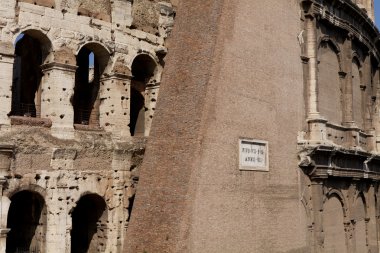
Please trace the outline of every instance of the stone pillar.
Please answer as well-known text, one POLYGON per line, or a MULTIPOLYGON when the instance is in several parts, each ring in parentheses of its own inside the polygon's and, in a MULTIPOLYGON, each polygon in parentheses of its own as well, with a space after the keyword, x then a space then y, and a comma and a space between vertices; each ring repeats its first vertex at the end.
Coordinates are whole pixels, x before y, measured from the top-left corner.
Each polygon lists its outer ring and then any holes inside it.
POLYGON ((125 188, 130 189, 131 183, 129 179, 130 177, 130 172, 121 170, 112 174, 113 180, 112 184, 114 188, 107 192, 107 197, 109 196, 107 203, 108 207, 108 211, 107 224, 103 225, 104 234, 106 243, 105 242, 106 248, 105 252, 122 252, 123 244, 123 239, 125 235, 125 228, 127 223, 128 215, 128 209, 125 209, 125 201, 128 201, 128 195, 125 188), (121 178, 125 179, 125 181, 119 179, 121 178), (124 196, 121 198, 118 196, 124 196))
POLYGON ((343 126, 348 127, 355 127, 353 116, 353 97, 352 74, 352 37, 350 34, 345 41, 343 45, 342 60, 342 68, 344 68, 344 72, 339 73, 345 76, 345 81, 343 84, 343 126))
POLYGON ((112 165, 112 183, 113 187, 108 190, 106 194, 108 209, 107 243, 106 244, 107 248, 105 252, 122 252, 124 242, 122 238, 125 238, 129 217, 129 212, 130 198, 135 194, 132 179, 132 174, 130 171, 132 157, 132 153, 124 149, 114 150, 112 165))
POLYGON ((367 232, 368 237, 367 240, 368 240, 368 244, 369 252, 379 252, 379 250, 377 238, 377 230, 376 211, 375 190, 374 186, 372 184, 366 195, 366 203, 365 203, 368 208, 366 220, 367 224, 366 223, 367 227, 368 234, 367 232))
POLYGON ((316 21, 314 17, 308 16, 305 21, 306 27, 306 55, 309 59, 308 64, 308 73, 309 71, 308 80, 308 118, 321 118, 318 110, 318 85, 317 87, 318 80, 318 65, 317 52, 318 48, 317 43, 317 34, 316 21))
POLYGON ((12 87, 13 77, 14 49, 12 43, 0 42, 0 84, 1 82, 0 89, 0 105, 1 103, 0 112, 0 126, 10 126, 10 120, 8 116, 11 111, 12 107, 12 87))
POLYGON ((156 84, 152 85, 148 84, 145 93, 145 105, 146 109, 145 114, 145 123, 144 136, 149 136, 150 131, 155 110, 158 97, 159 89, 159 84, 156 84))
POLYGON ((313 252, 316 253, 323 253, 324 251, 323 245, 324 241, 323 229, 322 225, 323 221, 322 213, 323 209, 323 182, 319 181, 312 181, 311 183, 312 197, 312 208, 313 218, 312 216, 314 227, 313 231, 314 233, 314 240, 312 240, 314 244, 313 247, 313 252))
POLYGON ((309 126, 309 137, 310 141, 314 141, 318 142, 327 140, 326 125, 326 121, 320 114, 318 108, 318 57, 317 32, 316 21, 315 17, 310 15, 305 18, 306 40, 306 49, 305 49, 308 66, 307 84, 308 90, 308 106, 307 119, 309 126))
POLYGON ((107 132, 112 132, 116 138, 121 138, 130 137, 129 123, 130 121, 130 94, 131 76, 122 74, 117 74, 115 73, 108 77, 101 80, 100 97, 100 126, 104 128, 107 132))
POLYGON ((44 74, 42 82, 42 87, 41 118, 49 118, 52 122, 51 132, 53 136, 63 139, 74 139, 74 111, 73 106, 70 100, 74 94, 76 66, 53 62, 42 66, 43 72, 44 74))
POLYGON ((7 233, 11 230, 7 228, 7 221, 8 213, 10 206, 11 202, 9 198, 3 195, 3 187, 6 182, 6 177, 10 172, 11 162, 13 155, 13 146, 9 145, 0 145, 0 253, 6 253, 6 241, 7 233))
POLYGON ((46 252, 62 253, 66 253, 66 240, 67 222, 68 216, 66 200, 66 187, 59 186, 55 189, 52 189, 47 199, 51 203, 47 203, 47 217, 46 240, 46 252))

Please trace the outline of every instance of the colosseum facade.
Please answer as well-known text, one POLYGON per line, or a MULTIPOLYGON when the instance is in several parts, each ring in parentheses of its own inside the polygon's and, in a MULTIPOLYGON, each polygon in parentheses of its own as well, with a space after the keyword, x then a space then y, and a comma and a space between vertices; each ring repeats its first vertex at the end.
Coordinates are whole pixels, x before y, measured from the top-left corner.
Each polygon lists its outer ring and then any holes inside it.
POLYGON ((175 13, 172 5, 168 1, 126 0, 0 0, 0 159, 1 169, 0 252, 123 252, 123 245, 138 178, 138 169, 144 154, 146 138, 149 134, 158 96, 165 56, 167 52, 165 41, 172 29, 175 13))

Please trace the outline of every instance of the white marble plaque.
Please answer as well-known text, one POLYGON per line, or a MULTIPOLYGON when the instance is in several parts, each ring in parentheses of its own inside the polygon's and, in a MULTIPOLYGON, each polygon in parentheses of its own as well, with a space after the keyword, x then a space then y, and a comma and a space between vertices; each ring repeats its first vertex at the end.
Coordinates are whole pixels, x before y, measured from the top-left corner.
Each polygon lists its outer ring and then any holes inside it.
POLYGON ((268 142, 264 141, 257 140, 245 138, 241 138, 239 141, 239 166, 240 170, 264 171, 269 171, 269 164, 268 157, 269 159, 268 150, 268 142))

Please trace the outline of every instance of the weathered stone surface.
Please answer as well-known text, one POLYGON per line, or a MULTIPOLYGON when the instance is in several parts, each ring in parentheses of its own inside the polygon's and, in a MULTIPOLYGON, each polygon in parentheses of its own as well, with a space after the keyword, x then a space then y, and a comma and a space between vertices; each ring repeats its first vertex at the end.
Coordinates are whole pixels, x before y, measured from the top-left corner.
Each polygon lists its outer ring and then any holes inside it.
MULTIPOLYGON (((182 253, 279 252, 379 252, 380 144, 379 89, 380 35, 373 23, 373 0, 337 1, 307 0, 228 0, 172 0, 0 0, 0 232, 0 253, 26 251, 63 253, 70 252, 182 253), (246 171, 239 167, 239 139, 247 139, 268 145, 266 171, 246 171), (165 74, 161 84, 161 74, 165 65, 165 74)), ((251 147, 248 159, 263 158, 254 155, 255 149, 251 147)))
MULTIPOLYGON (((159 34, 149 34, 142 30, 130 29, 132 21, 132 1, 86 0, 48 0, 24 1, 0 0, 0 7, 0 116, 0 210, 0 252, 32 251, 61 253, 72 252, 123 252, 124 239, 128 225, 134 197, 139 179, 139 171, 145 151, 146 138, 149 134, 156 101, 148 91, 154 82, 157 96, 164 62, 161 54, 159 60, 156 52, 167 51, 165 40, 173 25, 174 15, 166 15, 165 30, 159 34), (131 101, 134 96, 131 82, 140 77, 132 75, 132 70, 148 79, 140 80, 142 87, 139 96, 140 122, 149 117, 149 122, 142 127, 142 136, 134 137, 132 132, 131 113, 136 106, 131 101), (134 61, 140 54, 149 55, 150 65, 143 63, 134 68, 134 61), (15 148, 8 152, 4 151, 7 146, 15 148), (145 113, 144 107, 151 108, 145 113)), ((152 8, 159 5, 154 2, 152 8)), ((168 10, 171 4, 166 4, 168 10)))
POLYGON ((180 1, 177 7, 176 25, 168 42, 169 50, 150 138, 140 172, 140 180, 133 212, 126 239, 126 252, 301 252, 357 252, 378 251, 378 199, 378 151, 374 135, 379 127, 378 111, 379 59, 378 31, 368 16, 351 1, 332 2, 315 0, 301 1, 189 1, 180 1), (269 142, 269 172, 248 172, 238 170, 238 140, 243 137, 269 142))

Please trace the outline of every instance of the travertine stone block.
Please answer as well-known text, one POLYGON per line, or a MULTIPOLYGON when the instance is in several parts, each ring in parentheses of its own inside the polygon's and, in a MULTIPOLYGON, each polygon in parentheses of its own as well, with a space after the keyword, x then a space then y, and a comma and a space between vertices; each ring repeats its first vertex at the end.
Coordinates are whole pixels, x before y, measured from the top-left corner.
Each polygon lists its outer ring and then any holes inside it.
POLYGON ((74 137, 73 119, 74 115, 71 99, 74 93, 75 79, 75 74, 76 66, 55 63, 51 63, 43 66, 44 72, 41 102, 41 118, 49 118, 52 122, 52 134, 58 138, 69 139, 74 137))

